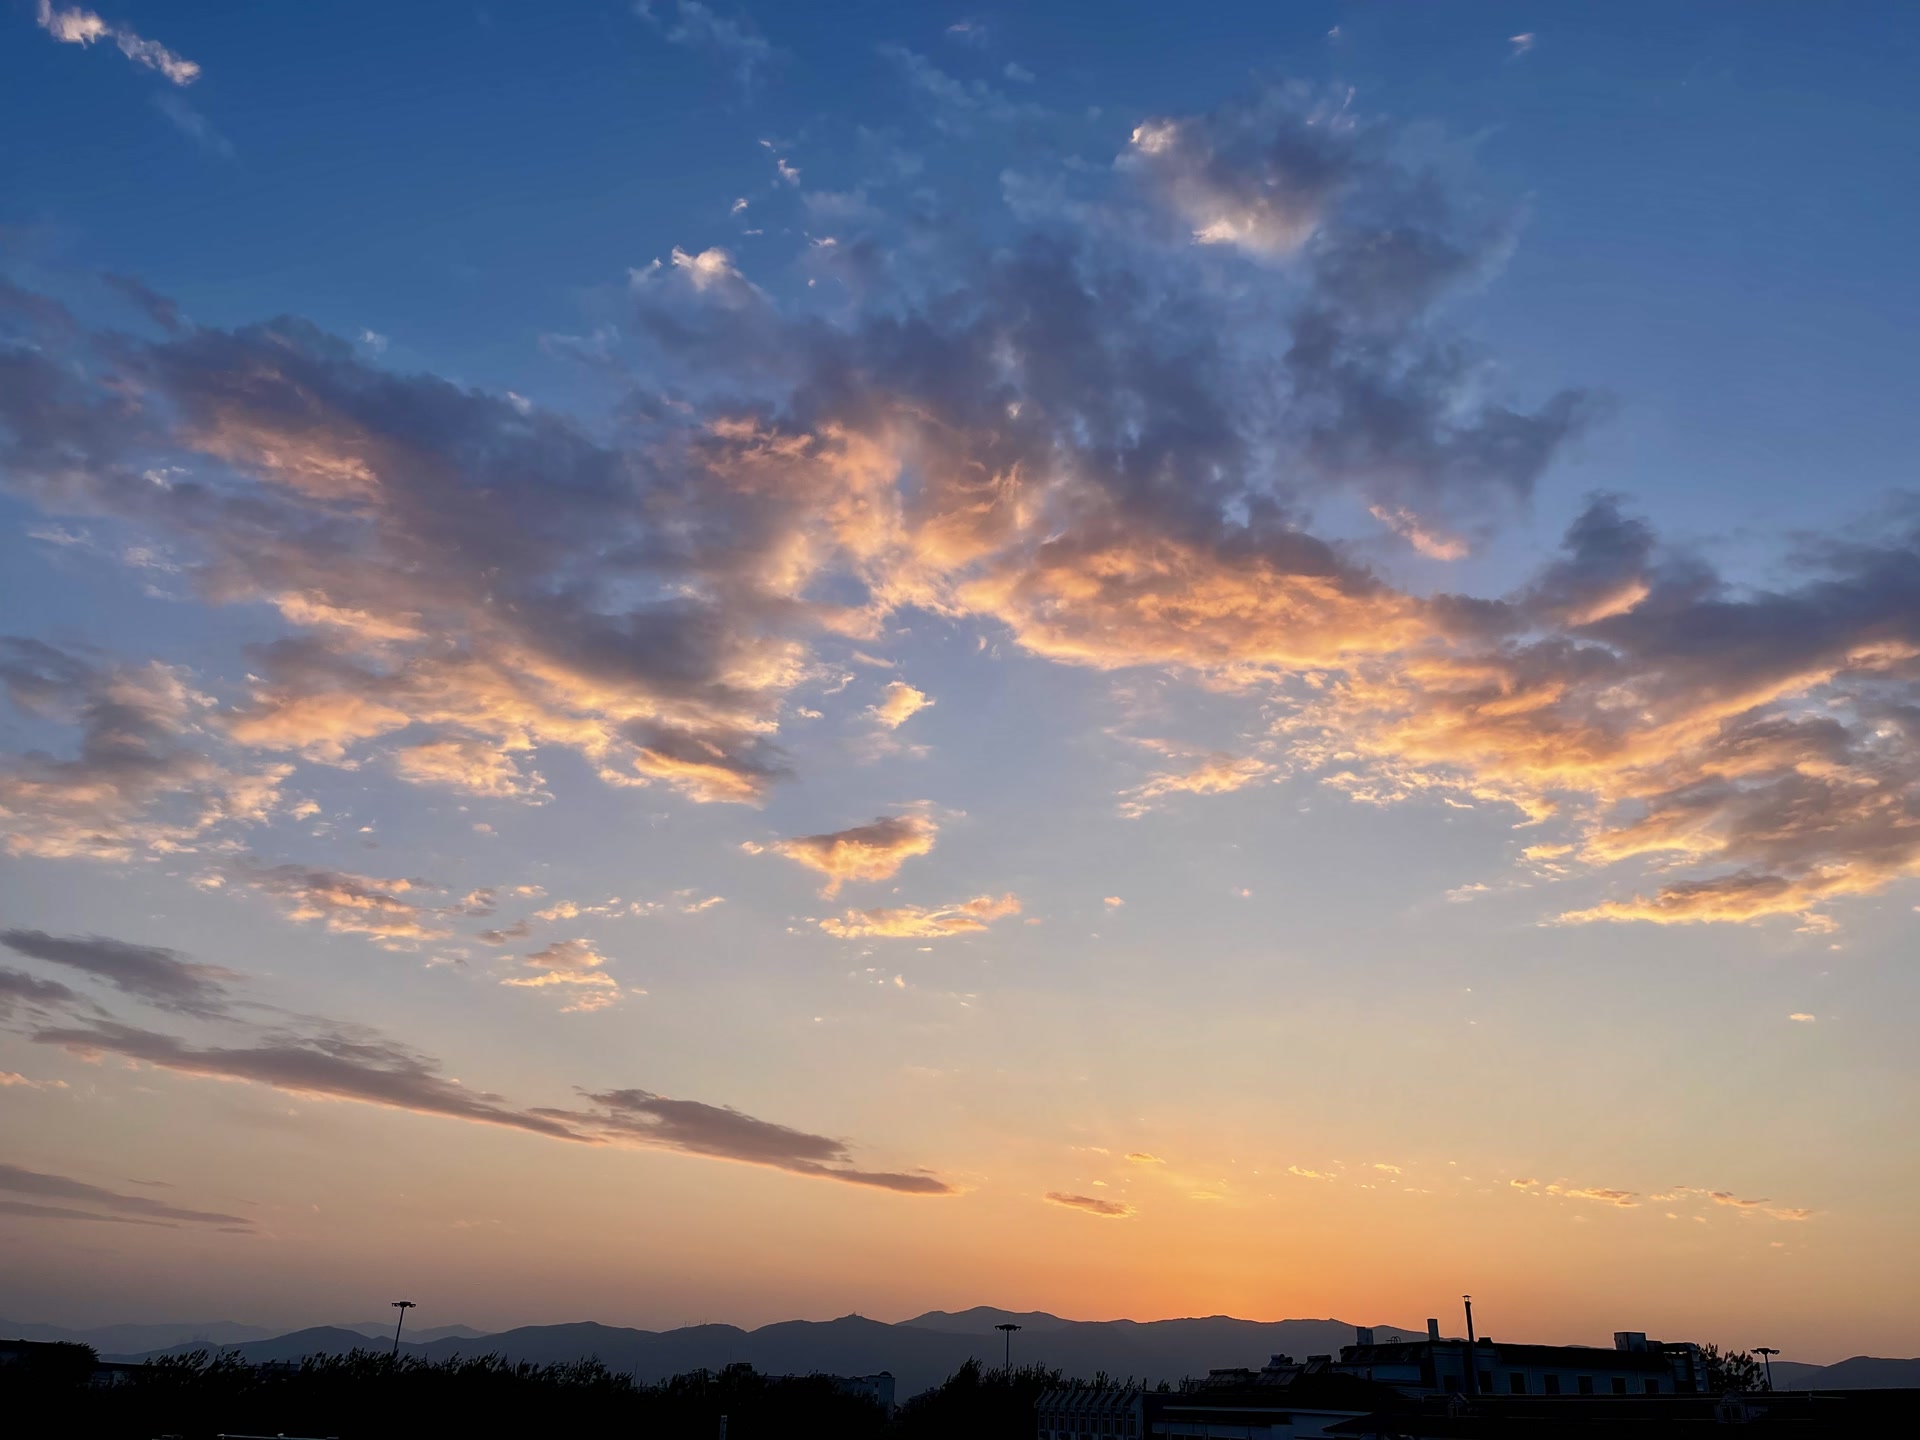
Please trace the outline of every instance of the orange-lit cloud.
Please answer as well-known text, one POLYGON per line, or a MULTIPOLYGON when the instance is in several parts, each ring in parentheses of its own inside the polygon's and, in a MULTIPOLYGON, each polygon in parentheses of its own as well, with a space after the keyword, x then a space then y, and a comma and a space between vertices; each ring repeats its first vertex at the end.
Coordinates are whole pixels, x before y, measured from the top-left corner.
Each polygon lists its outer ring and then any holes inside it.
POLYGON ((896 729, 911 717, 936 703, 922 691, 904 682, 894 680, 885 687, 881 699, 868 709, 869 716, 877 723, 888 729, 896 729))
POLYGON ((819 920, 821 930, 842 938, 903 938, 936 939, 983 931, 994 921, 1020 912, 1022 906, 1016 896, 1008 894, 997 897, 985 895, 947 906, 930 908, 911 906, 846 910, 842 916, 819 920))
POLYGON ((750 854, 772 850, 827 877, 821 893, 831 898, 847 881, 873 881, 891 878, 906 860, 932 852, 939 831, 936 822, 920 814, 880 817, 867 824, 843 830, 776 841, 764 846, 749 841, 743 846, 750 854))
POLYGON ((1177 794, 1211 795, 1228 793, 1272 779, 1277 774, 1275 766, 1252 757, 1239 757, 1216 751, 1196 766, 1183 770, 1158 773, 1123 793, 1120 813, 1129 818, 1137 818, 1156 808, 1166 797, 1177 794))

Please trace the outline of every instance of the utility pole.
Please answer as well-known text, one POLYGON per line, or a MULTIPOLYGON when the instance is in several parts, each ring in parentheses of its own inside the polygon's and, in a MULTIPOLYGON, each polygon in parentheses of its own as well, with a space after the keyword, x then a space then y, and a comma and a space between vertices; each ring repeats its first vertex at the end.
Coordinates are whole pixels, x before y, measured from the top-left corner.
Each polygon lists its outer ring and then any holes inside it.
POLYGON ((1466 1395, 1477 1395, 1477 1352, 1472 1314, 1471 1295, 1463 1295, 1467 1333, 1467 1358, 1463 1380, 1466 1395))
POLYGON ((1781 1352, 1775 1348, 1762 1346, 1754 1348, 1754 1352, 1762 1356, 1765 1368, 1767 1388, 1770 1393, 1773 1389, 1770 1362, 1771 1356, 1781 1352))
POLYGON ((1019 1324, 1011 1323, 1001 1323, 994 1327, 1005 1334, 1005 1352, 1004 1367, 1011 1374, 1011 1334, 1023 1328, 1019 1324))
POLYGON ((404 1323, 406 1309, 415 1308, 416 1302, 408 1300, 400 1300, 391 1303, 399 1312, 399 1317, 396 1327, 392 1353, 395 1358, 397 1358, 401 1329, 404 1323))

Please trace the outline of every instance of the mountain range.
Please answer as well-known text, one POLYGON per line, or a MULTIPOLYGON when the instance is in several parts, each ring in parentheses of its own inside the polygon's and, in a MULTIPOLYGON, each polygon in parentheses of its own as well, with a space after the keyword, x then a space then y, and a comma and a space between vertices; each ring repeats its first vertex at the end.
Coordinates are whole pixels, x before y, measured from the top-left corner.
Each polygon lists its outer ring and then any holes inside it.
MULTIPOLYGON (((1230 1366, 1259 1367, 1273 1354, 1333 1354, 1355 1339, 1355 1326, 1332 1318, 1255 1322, 1223 1316, 1152 1321, 1072 1321, 1043 1312, 1013 1312, 980 1306, 960 1313, 933 1311, 893 1325, 853 1315, 823 1322, 789 1321, 749 1330, 715 1323, 657 1332, 588 1322, 522 1327, 492 1334, 457 1325, 410 1329, 400 1349, 428 1359, 492 1353, 542 1364, 592 1356, 645 1382, 743 1361, 766 1373, 894 1374, 901 1399, 939 1382, 970 1358, 997 1365, 1006 1351, 999 1324, 1018 1324, 1012 1348, 1016 1363, 1038 1363, 1089 1379, 1099 1372, 1150 1384, 1230 1366)), ((230 1350, 251 1363, 390 1346, 392 1329, 378 1320, 279 1333, 234 1322, 128 1325, 79 1330, 0 1320, 0 1338, 74 1341, 91 1345, 106 1359, 133 1361, 202 1349, 230 1350)), ((1774 1381, 1782 1389, 1920 1386, 1920 1360, 1857 1356, 1830 1366, 1775 1360, 1774 1381)), ((1420 1338, 1424 1331, 1376 1325, 1377 1339, 1420 1338)))

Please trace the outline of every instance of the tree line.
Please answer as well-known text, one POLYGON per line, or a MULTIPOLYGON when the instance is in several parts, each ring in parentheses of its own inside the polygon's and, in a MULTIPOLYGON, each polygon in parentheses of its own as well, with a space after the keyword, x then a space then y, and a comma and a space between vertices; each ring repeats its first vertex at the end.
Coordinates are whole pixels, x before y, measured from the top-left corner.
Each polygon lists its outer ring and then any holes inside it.
MULTIPOLYGON (((158 1358, 97 1384, 97 1357, 87 1346, 36 1345, 14 1362, 0 1365, 0 1415, 41 1415, 44 1432, 82 1440, 212 1440, 219 1436, 319 1437, 323 1440, 416 1440, 422 1436, 511 1437, 615 1434, 645 1440, 719 1440, 724 1415, 726 1440, 766 1440, 816 1434, 843 1440, 1028 1440, 1034 1432, 1035 1403, 1050 1387, 1118 1384, 1104 1373, 1082 1382, 1037 1365, 992 1369, 970 1359, 942 1384, 904 1402, 890 1418, 872 1398, 842 1390, 831 1376, 767 1376, 742 1363, 644 1384, 593 1359, 543 1365, 488 1356, 433 1360, 363 1351, 262 1367, 210 1351, 158 1358)), ((1703 1347, 1715 1392, 1763 1389, 1760 1367, 1750 1355, 1703 1347)))

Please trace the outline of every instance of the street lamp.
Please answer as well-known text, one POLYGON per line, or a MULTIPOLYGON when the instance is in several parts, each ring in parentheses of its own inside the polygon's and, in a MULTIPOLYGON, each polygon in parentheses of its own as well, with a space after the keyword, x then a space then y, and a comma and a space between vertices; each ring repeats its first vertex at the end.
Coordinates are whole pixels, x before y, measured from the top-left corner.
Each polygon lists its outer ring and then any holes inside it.
POLYGON ((399 1312, 399 1318, 396 1327, 392 1355, 397 1358, 401 1329, 404 1323, 405 1313, 408 1308, 415 1308, 416 1302, 409 1300, 399 1300, 391 1303, 399 1312))
POLYGON ((1018 1323, 1000 1323, 994 1327, 1005 1334, 1005 1367, 1010 1374, 1011 1368, 1010 1358, 1011 1352, 1011 1334, 1023 1328, 1018 1323))
POLYGON ((1754 1348, 1754 1352, 1762 1356, 1765 1367, 1767 1388, 1770 1393, 1773 1389, 1771 1375, 1770 1359, 1772 1355, 1780 1353, 1776 1348, 1762 1346, 1754 1348))

